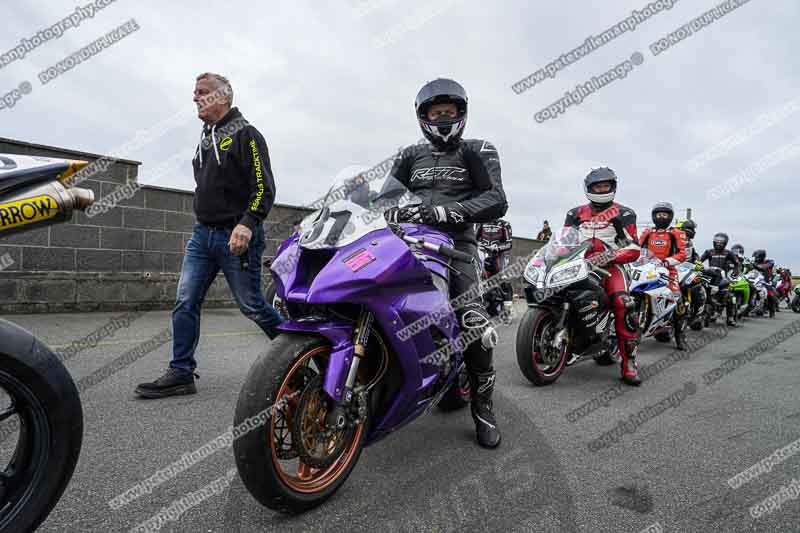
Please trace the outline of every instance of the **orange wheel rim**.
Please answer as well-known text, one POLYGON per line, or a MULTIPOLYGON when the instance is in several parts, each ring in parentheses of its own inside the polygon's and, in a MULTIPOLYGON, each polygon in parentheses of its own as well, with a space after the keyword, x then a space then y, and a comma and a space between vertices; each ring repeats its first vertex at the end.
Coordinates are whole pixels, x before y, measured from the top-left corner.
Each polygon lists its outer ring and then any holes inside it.
MULTIPOLYGON (((330 351, 330 347, 318 347, 304 354, 288 371, 279 389, 270 417, 270 430, 267 435, 272 461, 276 471, 284 484, 294 491, 302 493, 313 493, 322 491, 335 482, 347 469, 355 457, 358 450, 358 443, 364 430, 364 424, 359 424, 350 436, 350 441, 335 461, 328 467, 318 469, 306 464, 299 458, 288 460, 279 458, 274 436, 276 427, 276 411, 283 398, 290 395, 296 397, 303 391, 295 391, 290 383, 295 373, 313 357, 321 355, 327 355, 330 351), (293 461, 296 463, 293 468, 288 465, 293 461), (283 463, 288 463, 286 469, 283 463)), ((285 415, 287 423, 291 425, 293 417, 297 415, 296 406, 288 402, 284 409, 290 412, 285 415)))

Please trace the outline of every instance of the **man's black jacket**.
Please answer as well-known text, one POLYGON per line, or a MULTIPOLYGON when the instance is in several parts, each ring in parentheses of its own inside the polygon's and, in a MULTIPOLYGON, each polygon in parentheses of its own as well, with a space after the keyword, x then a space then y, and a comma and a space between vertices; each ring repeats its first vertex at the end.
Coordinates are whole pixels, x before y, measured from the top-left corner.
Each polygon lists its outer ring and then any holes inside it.
POLYGON ((425 205, 446 207, 458 203, 465 216, 465 222, 439 225, 440 229, 446 232, 457 241, 475 242, 475 223, 489 222, 504 216, 508 206, 501 179, 501 169, 497 149, 490 143, 483 140, 461 140, 457 146, 446 152, 437 151, 430 143, 409 146, 400 153, 389 174, 405 185, 410 191, 419 196, 425 205))
POLYGON ((275 187, 268 150, 264 138, 241 114, 235 106, 216 124, 204 125, 200 143, 192 162, 196 184, 194 210, 198 221, 206 224, 231 226, 241 223, 251 229, 263 222, 275 200, 275 187))

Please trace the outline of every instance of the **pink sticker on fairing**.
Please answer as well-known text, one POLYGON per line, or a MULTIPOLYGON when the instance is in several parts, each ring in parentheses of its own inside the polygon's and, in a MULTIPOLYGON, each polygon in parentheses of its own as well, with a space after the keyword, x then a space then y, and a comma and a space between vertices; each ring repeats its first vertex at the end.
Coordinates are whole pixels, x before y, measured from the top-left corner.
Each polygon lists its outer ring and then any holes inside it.
POLYGON ((362 249, 344 260, 345 264, 355 273, 377 259, 372 253, 365 249, 362 249))

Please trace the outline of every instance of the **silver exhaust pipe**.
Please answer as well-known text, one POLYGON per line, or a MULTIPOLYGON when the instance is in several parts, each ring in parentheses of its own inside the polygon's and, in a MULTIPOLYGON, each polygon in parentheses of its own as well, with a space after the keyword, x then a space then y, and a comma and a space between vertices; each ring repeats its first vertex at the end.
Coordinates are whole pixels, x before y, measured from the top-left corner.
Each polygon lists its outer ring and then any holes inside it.
POLYGON ((36 185, 22 190, 18 190, 0 199, 0 235, 12 234, 21 231, 54 224, 70 220, 74 210, 83 211, 95 201, 94 194, 91 190, 79 188, 67 188, 55 179, 53 181, 36 185))

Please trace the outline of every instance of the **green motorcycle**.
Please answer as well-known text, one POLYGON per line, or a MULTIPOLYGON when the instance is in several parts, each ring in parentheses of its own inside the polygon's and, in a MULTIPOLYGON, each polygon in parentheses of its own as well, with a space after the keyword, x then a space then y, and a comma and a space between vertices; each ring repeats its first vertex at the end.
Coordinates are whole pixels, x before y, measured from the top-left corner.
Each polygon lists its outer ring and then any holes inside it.
POLYGON ((739 275, 730 279, 730 291, 735 310, 735 320, 738 322, 740 318, 744 318, 746 316, 745 312, 748 308, 750 304, 750 282, 745 275, 739 275))
POLYGON ((795 295, 791 303, 791 309, 796 313, 800 313, 800 284, 794 288, 795 295))

